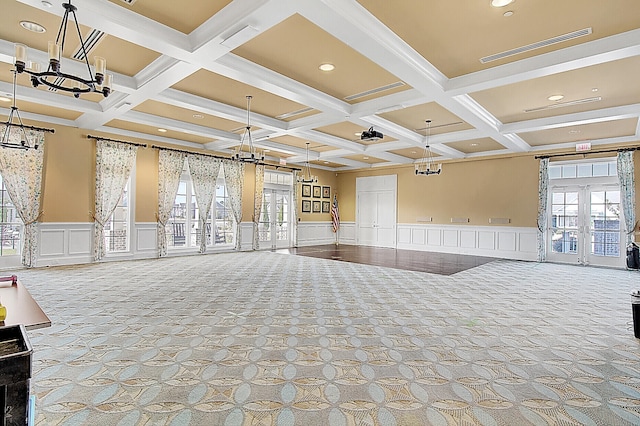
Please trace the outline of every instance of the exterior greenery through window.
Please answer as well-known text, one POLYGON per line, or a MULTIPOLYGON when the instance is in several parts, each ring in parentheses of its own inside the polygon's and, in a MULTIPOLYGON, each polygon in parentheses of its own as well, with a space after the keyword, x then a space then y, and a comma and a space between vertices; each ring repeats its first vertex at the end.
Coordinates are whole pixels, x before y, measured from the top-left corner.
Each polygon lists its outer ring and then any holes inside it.
MULTIPOLYGON (((199 212, 189 173, 186 166, 180 182, 172 211, 166 227, 168 238, 168 248, 198 248, 200 243, 199 220, 199 212)), ((224 174, 221 167, 216 186, 216 195, 206 225, 207 245, 218 245, 233 244, 236 226, 231 208, 228 194, 224 179, 224 174)))
POLYGON ((5 187, 4 182, 0 176, 1 187, 0 198, 0 256, 20 255, 21 251, 21 237, 23 225, 5 187))
POLYGON ((107 253, 129 252, 130 248, 130 220, 131 212, 130 208, 131 178, 127 182, 121 197, 114 211, 104 227, 105 249, 107 253))

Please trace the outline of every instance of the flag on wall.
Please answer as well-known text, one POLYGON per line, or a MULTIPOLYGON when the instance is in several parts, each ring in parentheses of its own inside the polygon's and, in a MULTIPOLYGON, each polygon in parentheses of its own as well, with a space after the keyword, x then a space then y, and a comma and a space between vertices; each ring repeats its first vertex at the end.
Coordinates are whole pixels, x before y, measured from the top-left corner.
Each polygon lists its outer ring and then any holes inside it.
POLYGON ((340 224, 339 212, 338 205, 337 197, 334 193, 334 199, 332 204, 331 211, 332 222, 333 232, 335 233, 339 230, 340 224))

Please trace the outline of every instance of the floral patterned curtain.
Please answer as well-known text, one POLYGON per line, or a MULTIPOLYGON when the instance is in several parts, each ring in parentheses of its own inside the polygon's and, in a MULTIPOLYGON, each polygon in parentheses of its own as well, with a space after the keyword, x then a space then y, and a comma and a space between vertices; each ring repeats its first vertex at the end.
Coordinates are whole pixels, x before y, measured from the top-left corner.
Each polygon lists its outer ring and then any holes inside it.
MULTIPOLYGON (((37 233, 40 210, 44 145, 44 132, 30 129, 26 129, 28 139, 38 145, 38 149, 30 149, 26 150, 9 148, 0 148, 0 173, 2 177, 10 198, 16 209, 18 214, 24 225, 24 243, 22 249, 22 265, 29 267, 35 266, 38 249, 38 237, 37 233)), ((10 131, 9 141, 20 146, 20 134, 10 131)), ((4 134, 5 127, 4 125, 0 127, 0 133, 4 134)))
POLYGON ((293 170, 293 174, 292 179, 293 179, 292 200, 293 209, 292 210, 292 241, 293 247, 298 247, 298 218, 299 214, 298 207, 298 189, 300 185, 297 184, 299 170, 293 170))
POLYGON ((199 225, 200 243, 199 252, 205 254, 208 240, 206 225, 214 198, 216 191, 216 184, 221 164, 221 160, 209 156, 194 154, 187 154, 190 174, 199 212, 199 225))
POLYGON ((94 223, 94 258, 97 262, 102 259, 105 253, 104 242, 104 226, 111 216, 119 201, 128 180, 135 161, 138 147, 131 144, 98 140, 96 144, 96 177, 94 223))
POLYGON ((549 177, 548 174, 548 165, 549 161, 547 157, 540 160, 539 175, 539 201, 537 221, 538 232, 537 235, 537 243, 538 261, 543 262, 546 258, 545 234, 547 225, 547 214, 548 192, 549 177))
POLYGON ((259 235, 258 231, 262 205, 263 201, 264 183, 264 173, 265 169, 264 165, 256 165, 255 176, 255 186, 254 205, 253 228, 253 250, 259 250, 259 235))
POLYGON ((157 237, 158 257, 166 256, 167 252, 167 238, 166 225, 174 205, 177 192, 178 189, 186 155, 180 152, 165 150, 160 150, 159 155, 158 178, 158 202, 157 225, 157 237))
POLYGON ((242 210, 242 197, 245 165, 243 162, 239 162, 228 160, 223 161, 225 180, 226 183, 232 210, 237 225, 236 232, 236 239, 235 250, 241 250, 241 232, 242 210))
POLYGON ((634 173, 633 152, 629 151, 619 152, 617 156, 617 171, 621 193, 621 204, 623 211, 625 225, 627 237, 627 244, 634 241, 633 233, 636 225, 635 208, 635 184, 634 173))

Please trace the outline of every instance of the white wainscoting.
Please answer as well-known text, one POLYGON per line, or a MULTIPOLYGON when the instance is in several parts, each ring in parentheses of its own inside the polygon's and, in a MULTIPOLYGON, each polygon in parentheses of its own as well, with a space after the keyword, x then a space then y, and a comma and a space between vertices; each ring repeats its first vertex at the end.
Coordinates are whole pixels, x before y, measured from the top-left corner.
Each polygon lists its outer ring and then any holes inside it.
POLYGON ((46 223, 39 223, 39 253, 36 266, 50 266, 89 263, 92 262, 93 256, 92 247, 93 223, 72 223, 68 222, 60 223, 46 223))
POLYGON ((241 251, 251 251, 253 248, 253 228, 254 222, 241 222, 241 245, 239 249, 241 251))
POLYGON ((403 249, 416 250, 495 257, 520 260, 537 260, 537 228, 494 226, 435 225, 429 224, 398 224, 397 249, 403 249))
MULTIPOLYGON (((334 244, 336 241, 336 235, 333 231, 332 226, 332 222, 310 222, 299 222, 298 227, 298 247, 329 244, 334 244)), ((341 222, 338 236, 340 244, 355 244, 355 222, 341 222)))

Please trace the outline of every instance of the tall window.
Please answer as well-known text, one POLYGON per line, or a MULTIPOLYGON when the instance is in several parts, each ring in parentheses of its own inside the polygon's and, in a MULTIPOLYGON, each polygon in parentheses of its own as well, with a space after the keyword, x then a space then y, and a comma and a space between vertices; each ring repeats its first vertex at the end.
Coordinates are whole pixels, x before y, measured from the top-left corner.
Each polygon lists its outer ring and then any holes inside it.
MULTIPOLYGON (((167 223, 168 247, 198 248, 200 243, 199 220, 199 212, 188 169, 185 167, 170 217, 167 223)), ((216 194, 206 225, 207 246, 216 245, 233 244, 236 226, 231 209, 228 192, 224 180, 224 174, 221 167, 216 186, 216 194)))
POLYGON ((131 176, 124 189, 121 197, 113 213, 105 225, 104 229, 105 247, 105 251, 108 253, 129 252, 130 248, 130 232, 131 212, 130 205, 131 183, 131 176))
POLYGON ((0 256, 20 255, 21 251, 21 244, 22 222, 17 213, 17 211, 10 198, 1 176, 0 177, 1 186, 0 199, 0 256))

